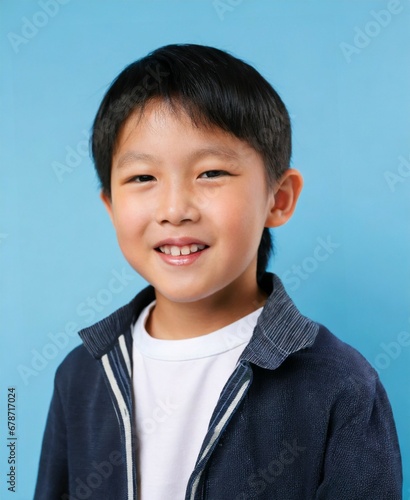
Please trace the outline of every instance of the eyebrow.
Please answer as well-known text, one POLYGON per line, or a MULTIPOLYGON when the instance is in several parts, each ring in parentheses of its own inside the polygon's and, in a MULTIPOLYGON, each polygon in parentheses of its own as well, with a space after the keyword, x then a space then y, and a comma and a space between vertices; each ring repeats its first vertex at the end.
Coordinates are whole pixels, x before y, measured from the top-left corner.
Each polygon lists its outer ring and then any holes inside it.
MULTIPOLYGON (((210 147, 201 148, 192 152, 188 157, 190 161, 199 160, 208 156, 212 156, 233 161, 238 160, 238 155, 235 150, 227 147, 214 147, 210 146, 210 147)), ((120 169, 131 163, 141 161, 156 164, 161 163, 157 156, 130 150, 122 155, 115 164, 116 168, 120 169)))
POLYGON ((125 153, 125 154, 121 156, 117 162, 114 163, 117 168, 121 168, 126 166, 131 163, 133 163, 139 161, 145 161, 150 163, 154 163, 156 161, 156 157, 152 155, 141 153, 134 151, 129 151, 125 153))

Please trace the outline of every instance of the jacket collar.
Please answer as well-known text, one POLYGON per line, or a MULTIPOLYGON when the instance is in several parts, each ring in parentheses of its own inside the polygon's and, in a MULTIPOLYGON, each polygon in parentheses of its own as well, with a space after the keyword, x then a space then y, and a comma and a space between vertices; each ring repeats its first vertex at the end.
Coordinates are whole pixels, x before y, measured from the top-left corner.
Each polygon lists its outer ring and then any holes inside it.
POLYGON ((248 361, 263 368, 272 369, 278 368, 289 355, 312 345, 314 342, 319 329, 319 325, 302 315, 286 292, 284 287, 278 276, 266 272, 259 285, 270 295, 260 316, 251 339, 241 356, 240 360, 248 361))
MULTIPOLYGON (((302 315, 287 294, 279 278, 275 275, 266 272, 259 285, 270 295, 259 318, 251 340, 242 354, 240 360, 247 361, 268 369, 276 369, 291 354, 313 344, 319 328, 317 324, 302 315)), ((141 312, 147 305, 155 299, 154 287, 150 286, 140 292, 132 301, 101 321, 80 331, 79 334, 85 346, 94 358, 98 359, 111 350, 120 335, 130 331, 130 326, 134 323, 141 312)))

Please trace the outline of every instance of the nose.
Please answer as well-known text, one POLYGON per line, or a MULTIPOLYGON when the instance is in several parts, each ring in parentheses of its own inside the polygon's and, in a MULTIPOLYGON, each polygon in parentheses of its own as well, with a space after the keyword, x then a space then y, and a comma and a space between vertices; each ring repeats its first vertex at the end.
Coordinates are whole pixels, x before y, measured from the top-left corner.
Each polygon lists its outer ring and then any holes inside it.
POLYGON ((195 222, 199 220, 200 214, 193 187, 186 183, 179 181, 173 181, 165 183, 158 194, 156 216, 157 222, 161 224, 168 223, 175 225, 180 225, 187 222, 195 222))

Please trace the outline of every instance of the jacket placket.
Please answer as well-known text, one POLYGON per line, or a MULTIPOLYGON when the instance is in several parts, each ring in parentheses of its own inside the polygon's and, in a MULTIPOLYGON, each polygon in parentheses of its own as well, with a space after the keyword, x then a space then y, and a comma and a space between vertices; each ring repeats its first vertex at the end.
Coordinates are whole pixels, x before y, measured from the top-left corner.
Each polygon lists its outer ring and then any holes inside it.
POLYGON ((106 354, 101 357, 101 363, 119 424, 122 438, 123 456, 125 456, 126 489, 128 500, 137 500, 137 476, 135 454, 136 445, 133 418, 133 403, 131 377, 132 373, 130 355, 127 348, 124 335, 120 335, 118 343, 106 354))
POLYGON ((240 361, 225 386, 221 394, 212 416, 208 430, 203 443, 193 472, 189 480, 186 493, 185 500, 201 500, 205 498, 206 492, 204 487, 206 470, 209 460, 223 433, 248 391, 252 381, 252 370, 248 361, 240 361))

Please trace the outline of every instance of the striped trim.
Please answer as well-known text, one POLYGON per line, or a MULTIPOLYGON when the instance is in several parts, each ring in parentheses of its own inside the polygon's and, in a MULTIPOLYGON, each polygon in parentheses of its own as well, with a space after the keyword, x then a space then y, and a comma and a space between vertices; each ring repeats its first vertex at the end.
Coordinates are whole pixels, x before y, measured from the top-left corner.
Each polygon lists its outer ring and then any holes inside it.
POLYGON ((127 488, 128 499, 133 500, 134 498, 133 463, 132 448, 132 440, 131 421, 127 406, 116 380, 107 354, 104 354, 101 359, 108 380, 117 402, 124 428, 126 458, 127 488))
POLYGON ((126 344, 124 335, 119 336, 119 343, 122 354, 126 365, 129 376, 131 377, 131 365, 129 353, 126 344))
POLYGON ((306 317, 302 316, 286 292, 279 278, 273 274, 273 291, 264 308, 258 320, 252 339, 244 350, 240 358, 261 367, 273 370, 279 367, 289 355, 313 345, 319 330, 319 325, 306 317))
MULTIPOLYGON (((227 422, 236 409, 251 381, 252 380, 248 379, 242 385, 235 397, 229 405, 226 411, 214 429, 212 436, 209 441, 200 458, 199 461, 201 461, 205 458, 212 447, 222 432, 227 422)), ((192 500, 195 498, 199 484, 201 478, 203 473, 203 469, 194 480, 192 487, 190 498, 192 500)))

